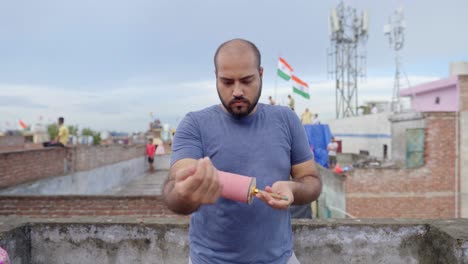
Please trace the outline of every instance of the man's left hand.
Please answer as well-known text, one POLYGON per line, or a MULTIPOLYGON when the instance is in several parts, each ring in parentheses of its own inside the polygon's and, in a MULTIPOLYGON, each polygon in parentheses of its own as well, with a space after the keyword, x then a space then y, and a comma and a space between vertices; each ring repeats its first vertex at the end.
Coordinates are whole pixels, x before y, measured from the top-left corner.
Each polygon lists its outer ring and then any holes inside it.
POLYGON ((270 206, 276 209, 288 209, 290 205, 294 202, 294 196, 291 189, 291 181, 279 181, 274 183, 271 187, 267 186, 264 191, 256 194, 256 197, 266 203, 270 206), (288 198, 287 201, 272 197, 269 193, 275 193, 279 194, 288 198))

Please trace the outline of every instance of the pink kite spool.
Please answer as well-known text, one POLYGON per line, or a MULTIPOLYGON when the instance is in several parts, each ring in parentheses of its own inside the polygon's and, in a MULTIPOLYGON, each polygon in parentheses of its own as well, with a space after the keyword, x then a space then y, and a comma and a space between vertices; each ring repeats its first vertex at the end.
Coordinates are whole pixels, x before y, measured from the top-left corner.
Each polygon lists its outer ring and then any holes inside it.
POLYGON ((253 195, 251 195, 251 191, 255 188, 256 183, 256 179, 253 177, 249 177, 237 174, 230 173, 221 171, 218 171, 219 181, 223 186, 223 190, 221 196, 228 199, 240 202, 245 203, 251 204, 253 199, 253 195))
POLYGON ((4 249, 0 247, 0 264, 10 264, 10 261, 7 253, 4 249))

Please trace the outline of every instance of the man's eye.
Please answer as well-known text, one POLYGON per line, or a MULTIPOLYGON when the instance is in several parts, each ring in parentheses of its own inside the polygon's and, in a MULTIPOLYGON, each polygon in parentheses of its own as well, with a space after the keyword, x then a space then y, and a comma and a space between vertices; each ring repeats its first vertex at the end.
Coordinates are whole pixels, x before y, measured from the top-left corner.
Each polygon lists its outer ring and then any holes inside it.
POLYGON ((231 85, 235 82, 228 80, 224 80, 222 81, 224 85, 231 85))
POLYGON ((244 84, 246 84, 246 85, 251 83, 253 81, 250 79, 246 80, 242 80, 241 82, 244 84))

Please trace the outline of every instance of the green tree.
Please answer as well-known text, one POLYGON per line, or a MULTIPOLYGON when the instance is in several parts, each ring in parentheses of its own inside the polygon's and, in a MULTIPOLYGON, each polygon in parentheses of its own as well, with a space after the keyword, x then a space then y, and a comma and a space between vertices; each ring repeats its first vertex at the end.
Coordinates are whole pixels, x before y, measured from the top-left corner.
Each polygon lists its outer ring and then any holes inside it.
POLYGON ((53 124, 49 124, 47 127, 48 132, 51 140, 54 140, 56 136, 58 133, 58 125, 54 123, 53 124))
POLYGON ((93 144, 96 145, 100 145, 101 140, 100 135, 98 132, 94 131, 90 128, 83 128, 81 134, 84 136, 92 136, 93 138, 93 144))
POLYGON ((78 125, 70 125, 68 126, 69 134, 72 135, 76 136, 78 135, 78 131, 79 131, 78 125))
POLYGON ((94 136, 95 132, 90 128, 83 128, 81 134, 84 136, 94 136))
POLYGON ((93 136, 93 144, 96 145, 100 145, 101 139, 100 135, 99 133, 95 133, 93 136))

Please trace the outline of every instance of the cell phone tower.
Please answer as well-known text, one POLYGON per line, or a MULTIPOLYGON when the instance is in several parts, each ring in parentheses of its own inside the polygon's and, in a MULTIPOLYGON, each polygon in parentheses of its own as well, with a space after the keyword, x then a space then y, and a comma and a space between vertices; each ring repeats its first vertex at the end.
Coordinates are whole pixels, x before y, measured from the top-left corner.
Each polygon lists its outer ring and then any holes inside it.
POLYGON ((333 78, 336 82, 336 119, 358 115, 358 86, 359 78, 365 78, 366 72, 366 51, 365 47, 368 38, 369 18, 368 13, 365 11, 358 16, 356 9, 345 5, 342 0, 336 7, 332 9, 329 19, 329 25, 331 45, 327 52, 327 56, 328 60, 327 64, 329 77, 333 78))
POLYGON ((389 23, 384 26, 384 33, 388 38, 390 46, 394 49, 395 55, 395 75, 393 91, 392 99, 391 104, 391 110, 394 112, 400 112, 402 107, 401 106, 399 92, 402 85, 401 79, 403 74, 405 78, 409 88, 410 84, 407 76, 403 69, 402 62, 402 58, 400 52, 404 45, 405 37, 406 22, 404 18, 403 8, 398 8, 394 13, 389 19, 389 23))

